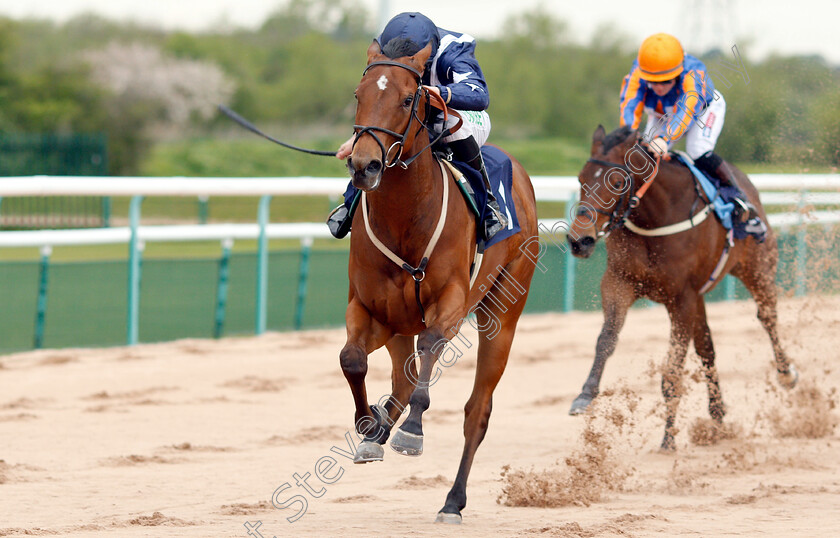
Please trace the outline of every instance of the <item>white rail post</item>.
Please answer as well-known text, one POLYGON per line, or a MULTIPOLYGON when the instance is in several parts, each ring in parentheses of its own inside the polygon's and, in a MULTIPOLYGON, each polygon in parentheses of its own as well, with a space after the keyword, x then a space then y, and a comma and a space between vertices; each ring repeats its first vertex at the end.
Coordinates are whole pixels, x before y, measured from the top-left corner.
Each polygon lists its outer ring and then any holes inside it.
POLYGON ((41 247, 40 251, 41 257, 39 273, 39 285, 36 318, 34 341, 33 345, 34 349, 41 349, 43 346, 45 327, 45 318, 47 306, 48 278, 50 257, 52 252, 52 246, 46 245, 41 247))
POLYGON ((305 308, 307 285, 309 270, 309 262, 312 246, 314 241, 312 237, 301 238, 301 257, 298 284, 297 299, 295 311, 294 326, 294 330, 300 330, 302 327, 305 308))
POLYGON ((807 226, 804 215, 808 193, 807 188, 800 190, 800 196, 798 204, 798 218, 799 224, 796 237, 795 279, 795 296, 803 296, 806 294, 807 266, 807 246, 806 242, 807 234, 807 226))
POLYGON ((222 337, 225 323, 229 276, 230 270, 229 266, 234 239, 228 238, 221 241, 222 253, 218 266, 219 267, 218 274, 215 315, 213 336, 218 339, 222 337))
POLYGON ((268 272, 268 247, 267 232, 266 228, 269 220, 269 211, 271 199, 271 195, 265 195, 260 198, 258 209, 258 219, 259 231, 257 260, 256 321, 255 334, 260 335, 266 331, 267 319, 268 272))
POLYGON ((133 196, 130 201, 129 212, 130 237, 129 246, 128 291, 127 334, 127 345, 131 346, 137 344, 139 331, 140 270, 141 247, 138 234, 141 206, 144 196, 133 196))
MULTIPOLYGON (((564 288, 562 312, 571 312, 574 308, 576 272, 576 259, 569 248, 566 249, 565 256, 566 260, 564 275, 564 288)), ((566 209, 570 220, 569 223, 570 229, 574 224, 576 217, 572 209, 577 202, 577 193, 572 193, 566 204, 566 209)))

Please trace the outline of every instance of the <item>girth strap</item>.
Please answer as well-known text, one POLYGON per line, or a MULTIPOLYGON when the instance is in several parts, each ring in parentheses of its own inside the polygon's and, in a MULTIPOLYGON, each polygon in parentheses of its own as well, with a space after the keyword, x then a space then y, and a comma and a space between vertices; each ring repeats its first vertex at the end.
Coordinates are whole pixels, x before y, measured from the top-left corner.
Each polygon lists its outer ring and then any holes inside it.
POLYGON ((731 247, 734 246, 734 229, 728 230, 726 238, 727 242, 722 253, 721 257, 705 285, 698 291, 701 295, 707 292, 714 284, 722 272, 730 254, 731 247))
POLYGON ((445 225, 448 206, 449 190, 448 176, 443 164, 439 163, 441 169, 443 185, 443 198, 441 212, 437 225, 417 267, 413 267, 392 251, 377 238, 370 226, 366 198, 366 194, 363 190, 361 202, 365 227, 369 237, 376 248, 390 260, 410 274, 414 278, 416 300, 421 312, 422 320, 425 324, 425 311, 420 298, 420 283, 425 279, 425 272, 430 256, 441 236, 445 225))
POLYGON ((639 235, 646 236, 665 236, 674 234, 694 228, 706 219, 713 209, 711 205, 706 205, 701 211, 688 219, 671 225, 650 229, 641 228, 634 224, 628 219, 624 220, 624 225, 631 231, 639 235))
MULTIPOLYGON (((440 162, 448 167, 453 176, 472 211, 476 216, 477 225, 482 212, 479 210, 473 197, 467 192, 463 186, 468 184, 467 180, 464 176, 463 172, 456 167, 450 160, 441 159, 440 162)), ((472 289, 479 273, 483 259, 483 248, 479 253, 479 242, 477 239, 470 271, 470 282, 469 289, 472 289)))

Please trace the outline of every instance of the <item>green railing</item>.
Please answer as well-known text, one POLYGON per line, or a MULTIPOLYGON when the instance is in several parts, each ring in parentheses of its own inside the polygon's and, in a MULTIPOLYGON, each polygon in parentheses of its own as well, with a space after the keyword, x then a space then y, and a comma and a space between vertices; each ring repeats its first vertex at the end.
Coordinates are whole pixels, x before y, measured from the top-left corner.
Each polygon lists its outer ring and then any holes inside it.
MULTIPOLYGON (((191 337, 202 338, 249 334, 265 330, 281 331, 308 328, 343 326, 348 290, 347 251, 313 249, 305 240, 300 250, 268 251, 263 259, 255 253, 231 253, 229 244, 224 245, 216 259, 136 259, 137 312, 136 342, 152 342, 191 337), (263 304, 256 293, 262 263, 266 266, 263 304)), ((124 261, 76 262, 51 262, 49 249, 43 250, 41 261, 0 263, 0 352, 20 351, 42 346, 51 348, 125 345, 129 313, 126 289, 131 265, 124 261)), ((782 295, 805 293, 837 293, 840 289, 840 247, 838 227, 812 226, 779 235, 780 259, 777 280, 782 295)), ((606 263, 606 252, 601 243, 590 260, 577 260, 550 245, 542 259, 547 272, 536 271, 526 309, 528 313, 577 310, 596 310, 600 308, 599 282, 606 263)), ((749 298, 748 292, 730 276, 706 296, 711 301, 749 298)))

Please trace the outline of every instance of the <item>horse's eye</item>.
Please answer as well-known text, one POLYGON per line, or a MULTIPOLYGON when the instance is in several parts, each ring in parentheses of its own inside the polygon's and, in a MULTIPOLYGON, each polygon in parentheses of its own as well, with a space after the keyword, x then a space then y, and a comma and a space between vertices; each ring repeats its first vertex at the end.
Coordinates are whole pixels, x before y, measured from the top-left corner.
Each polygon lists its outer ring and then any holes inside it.
POLYGON ((409 96, 404 99, 403 104, 404 107, 410 107, 413 101, 413 96, 409 96))

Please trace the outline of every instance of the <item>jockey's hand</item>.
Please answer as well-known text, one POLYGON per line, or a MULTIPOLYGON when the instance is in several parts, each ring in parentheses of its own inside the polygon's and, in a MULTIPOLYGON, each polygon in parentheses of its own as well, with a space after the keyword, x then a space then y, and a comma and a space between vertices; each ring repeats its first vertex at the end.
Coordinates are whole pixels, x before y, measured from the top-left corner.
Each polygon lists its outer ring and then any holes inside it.
POLYGON ((441 97, 440 89, 436 86, 431 86, 425 85, 423 86, 429 93, 433 93, 435 94, 439 97, 441 97))
MULTIPOLYGON (((429 100, 432 106, 438 109, 444 110, 447 106, 447 100, 443 98, 440 88, 436 86, 428 86, 424 85, 424 89, 426 89, 430 95, 429 96, 429 100), (437 99, 433 98, 433 95, 437 97, 437 99)), ((451 100, 451 92, 447 87, 447 98, 451 100)))
POLYGON ((653 152, 657 154, 661 157, 667 156, 668 152, 668 144, 666 140, 662 137, 657 137, 650 141, 648 146, 653 152))
POLYGON ((340 160, 344 160, 349 157, 352 152, 353 147, 353 143, 355 139, 355 134, 340 146, 336 153, 336 157, 340 160))

